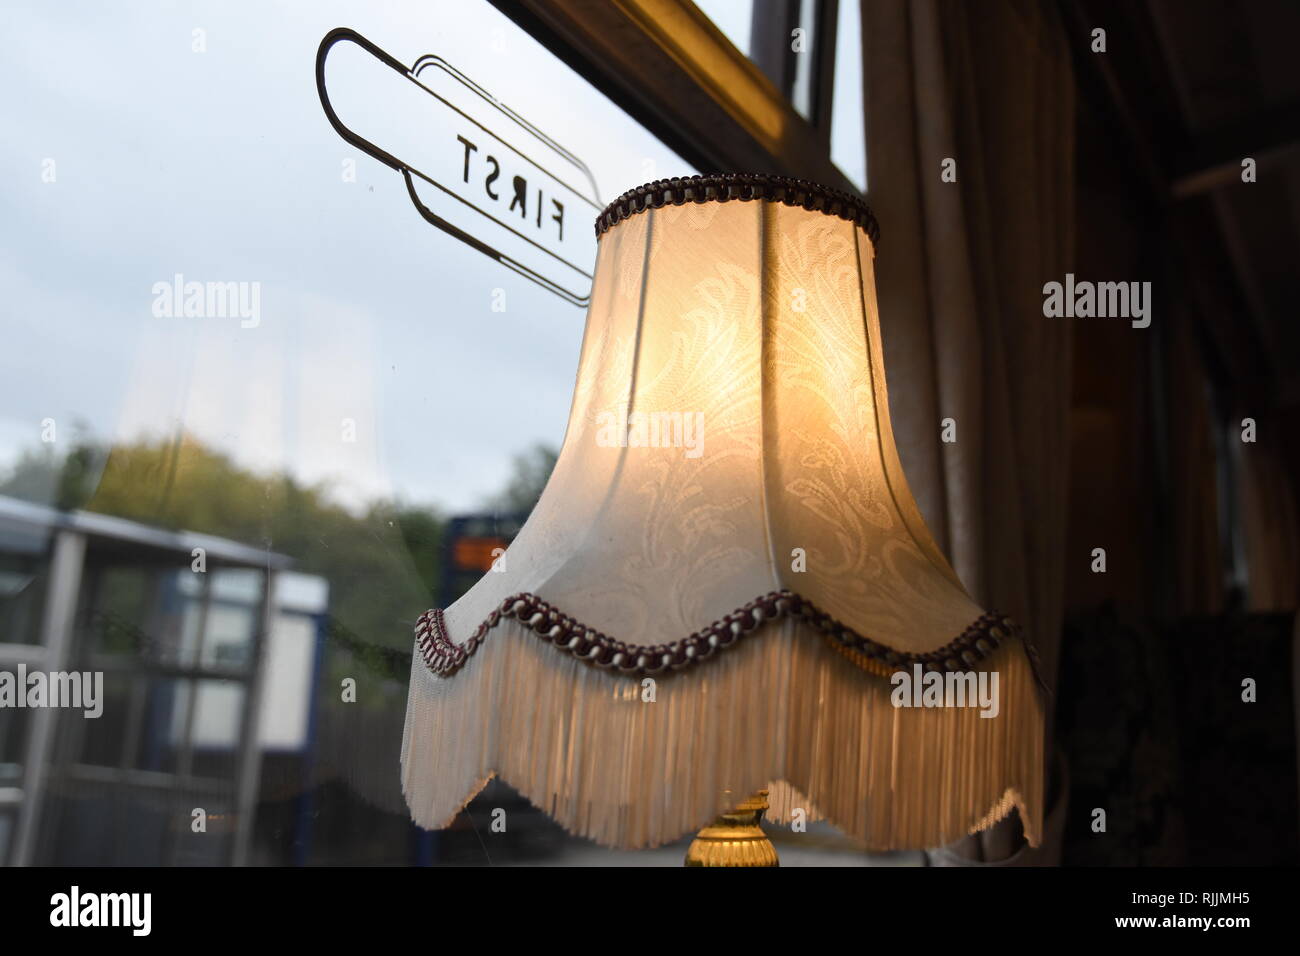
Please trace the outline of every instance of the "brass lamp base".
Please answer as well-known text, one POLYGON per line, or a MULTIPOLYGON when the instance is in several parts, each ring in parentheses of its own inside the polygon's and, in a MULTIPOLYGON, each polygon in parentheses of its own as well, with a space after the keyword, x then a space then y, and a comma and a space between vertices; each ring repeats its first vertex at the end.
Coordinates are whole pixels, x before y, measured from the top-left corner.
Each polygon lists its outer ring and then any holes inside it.
POLYGON ((760 825, 764 813, 768 808, 768 791, 763 790, 744 801, 730 811, 723 813, 711 824, 700 830, 688 849, 684 863, 688 867, 779 867, 776 850, 760 825))

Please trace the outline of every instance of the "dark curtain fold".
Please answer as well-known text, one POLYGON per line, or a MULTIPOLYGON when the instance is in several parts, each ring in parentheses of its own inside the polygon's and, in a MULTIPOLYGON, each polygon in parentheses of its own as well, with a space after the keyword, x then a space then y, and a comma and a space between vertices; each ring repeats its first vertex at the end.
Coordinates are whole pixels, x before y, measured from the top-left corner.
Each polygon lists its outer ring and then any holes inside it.
MULTIPOLYGON (((1247 581, 1246 607, 1253 612, 1295 612, 1300 603, 1300 510, 1297 503, 1297 489, 1293 486, 1287 466, 1283 423, 1279 414, 1261 417, 1256 423, 1256 441, 1240 445, 1239 491, 1247 581)), ((1235 440, 1238 423, 1233 422, 1228 441, 1235 440)))
MULTIPOLYGON (((863 49, 869 197, 883 228, 877 262, 879 299, 893 422, 904 465, 923 514, 966 586, 980 602, 1018 617, 1039 646, 1048 682, 1055 684, 1062 616, 1071 356, 1071 323, 1043 315, 1043 285, 1071 271, 1074 229, 1074 86, 1065 35, 1052 7, 1035 3, 963 4, 949 0, 867 0, 863 5, 863 49), (943 419, 955 422, 956 442, 941 441, 943 419), (955 160, 956 182, 943 181, 948 159, 955 160)), ((992 860, 1008 857, 1015 846, 1015 827, 1003 825, 957 851, 992 860)))

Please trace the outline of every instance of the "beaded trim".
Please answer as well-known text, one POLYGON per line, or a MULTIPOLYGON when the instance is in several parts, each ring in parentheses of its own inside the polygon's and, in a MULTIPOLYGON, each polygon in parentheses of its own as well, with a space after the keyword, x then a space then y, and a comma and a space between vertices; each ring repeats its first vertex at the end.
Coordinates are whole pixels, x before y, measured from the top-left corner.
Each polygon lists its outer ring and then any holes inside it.
POLYGON ((878 244, 879 226, 872 211, 862 198, 844 191, 805 180, 770 174, 714 174, 658 180, 624 193, 610 204, 595 220, 595 233, 598 238, 618 223, 649 208, 659 208, 663 205, 761 199, 821 212, 852 222, 864 229, 874 246, 878 244))
POLYGON ((630 645, 581 624, 533 593, 521 593, 505 598, 462 645, 453 642, 447 632, 442 609, 432 609, 421 615, 414 626, 421 655, 430 672, 446 678, 459 671, 484 641, 488 632, 505 618, 514 618, 532 630, 544 641, 592 666, 633 677, 679 671, 708 659, 765 623, 784 617, 799 617, 823 633, 828 641, 893 668, 908 667, 918 663, 931 672, 966 670, 990 655, 1013 635, 1022 641, 1038 684, 1045 692, 1035 648, 1011 618, 992 612, 983 614, 953 641, 935 650, 919 654, 898 651, 856 633, 792 591, 771 591, 685 638, 668 644, 630 645))

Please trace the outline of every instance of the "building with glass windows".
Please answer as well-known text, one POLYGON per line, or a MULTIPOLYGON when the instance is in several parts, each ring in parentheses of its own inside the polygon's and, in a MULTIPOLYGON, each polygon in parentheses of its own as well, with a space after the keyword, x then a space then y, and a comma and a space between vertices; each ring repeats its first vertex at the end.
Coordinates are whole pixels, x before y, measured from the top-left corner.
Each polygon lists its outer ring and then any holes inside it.
POLYGON ((290 558, 211 535, 176 532, 86 511, 67 512, 10 498, 0 498, 0 670, 30 674, 93 673, 102 688, 95 718, 83 708, 13 706, 0 710, 0 859, 11 863, 156 865, 241 863, 249 858, 262 762, 268 755, 291 756, 306 767, 311 748, 316 684, 329 592, 325 579, 293 572, 290 558))

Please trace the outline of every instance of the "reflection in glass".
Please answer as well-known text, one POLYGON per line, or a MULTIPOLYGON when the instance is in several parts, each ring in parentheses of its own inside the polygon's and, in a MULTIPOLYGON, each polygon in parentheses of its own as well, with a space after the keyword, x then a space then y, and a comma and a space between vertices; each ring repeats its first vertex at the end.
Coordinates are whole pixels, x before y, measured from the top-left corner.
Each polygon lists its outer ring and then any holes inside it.
POLYGON ((44 608, 48 575, 49 559, 45 535, 35 539, 0 533, 0 643, 37 644, 41 641, 40 626, 44 608), (27 545, 35 545, 30 551, 27 545))
POLYGON ((126 674, 109 672, 104 674, 103 693, 103 713, 96 719, 74 719, 73 732, 79 732, 80 744, 75 748, 80 763, 114 768, 123 766, 134 747, 134 741, 128 738, 128 729, 137 710, 134 706, 132 691, 135 681, 126 674))
MULTIPOLYGON (((0 788, 17 786, 21 779, 23 762, 25 758, 26 738, 25 732, 28 724, 29 710, 4 708, 0 710, 0 788)), ((11 667, 2 667, 0 671, 14 672, 11 667)))

